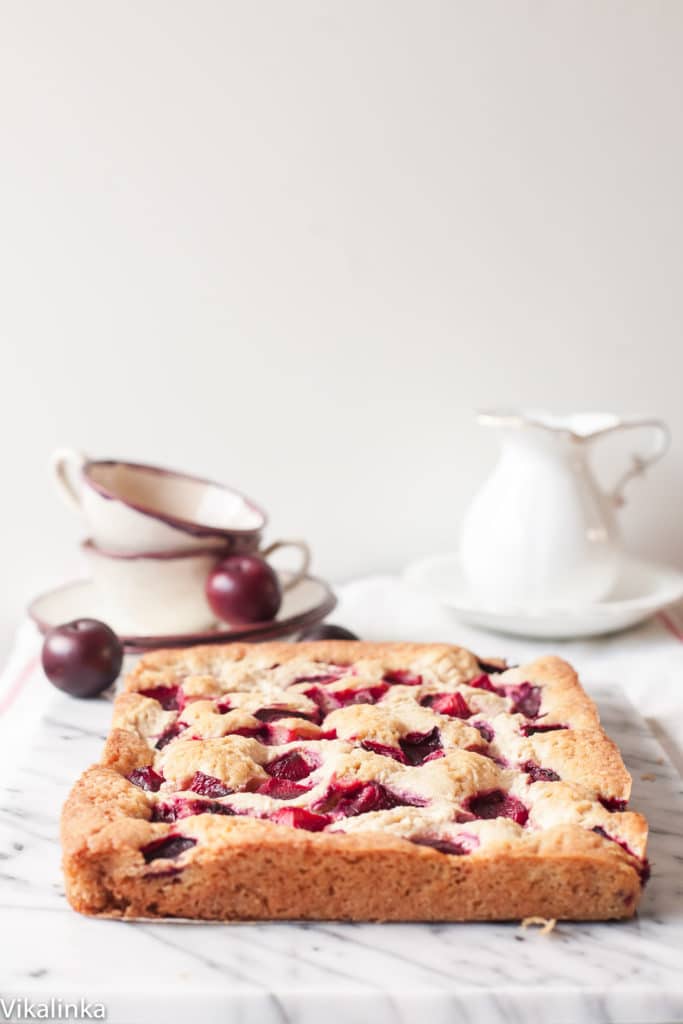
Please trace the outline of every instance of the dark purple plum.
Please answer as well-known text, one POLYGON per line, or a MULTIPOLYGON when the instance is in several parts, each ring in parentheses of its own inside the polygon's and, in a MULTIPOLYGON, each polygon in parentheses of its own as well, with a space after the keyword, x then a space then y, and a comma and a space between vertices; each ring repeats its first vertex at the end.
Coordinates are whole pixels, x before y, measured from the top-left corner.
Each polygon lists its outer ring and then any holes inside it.
POLYGON ((214 568, 207 579, 206 588, 207 599, 215 615, 222 620, 237 626, 272 620, 276 616, 282 601, 282 591, 277 574, 267 561, 253 554, 227 557, 214 568))
POLYGON ((42 647, 42 664, 45 674, 53 685, 75 697, 82 698, 94 697, 110 686, 119 675, 123 658, 123 646, 114 632, 103 622, 93 619, 83 618, 69 622, 54 628, 47 633, 42 647))
POLYGON ((344 627, 328 623, 321 623, 304 630, 299 634, 298 641, 344 640, 350 640, 354 641, 359 639, 359 637, 344 627))

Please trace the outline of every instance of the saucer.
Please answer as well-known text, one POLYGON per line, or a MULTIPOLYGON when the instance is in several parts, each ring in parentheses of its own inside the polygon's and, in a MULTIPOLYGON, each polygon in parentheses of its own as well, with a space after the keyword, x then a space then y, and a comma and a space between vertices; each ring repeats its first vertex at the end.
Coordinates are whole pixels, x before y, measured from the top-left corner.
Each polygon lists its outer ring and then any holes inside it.
MULTIPOLYGON (((276 618, 270 621, 232 628, 225 624, 217 624, 215 628, 201 632, 179 633, 169 635, 141 636, 118 633, 127 652, 140 652, 161 647, 179 647, 200 644, 239 641, 257 642, 285 637, 314 625, 326 618, 336 605, 337 601, 328 584, 314 576, 306 575, 284 593, 281 607, 276 618)), ((55 626, 82 617, 102 619, 118 634, 117 623, 103 614, 92 579, 78 579, 36 597, 28 607, 28 614, 43 634, 55 626)), ((282 585, 286 585, 289 575, 284 572, 280 574, 282 585)))
POLYGON ((404 579, 416 588, 428 594, 453 611, 457 617, 468 624, 503 633, 531 638, 546 638, 563 639, 602 635, 619 631, 642 621, 683 597, 683 574, 673 569, 624 556, 619 579, 609 596, 601 601, 583 605, 551 609, 545 608, 519 609, 484 607, 474 598, 464 577, 459 554, 454 553, 432 556, 413 563, 404 570, 404 579))

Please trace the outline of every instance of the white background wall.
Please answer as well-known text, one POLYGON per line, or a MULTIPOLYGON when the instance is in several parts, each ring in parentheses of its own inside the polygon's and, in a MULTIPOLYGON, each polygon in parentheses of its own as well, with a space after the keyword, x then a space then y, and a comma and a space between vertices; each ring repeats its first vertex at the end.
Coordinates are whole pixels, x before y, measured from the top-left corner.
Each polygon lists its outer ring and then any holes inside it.
POLYGON ((2 359, 2 578, 0 620, 7 628, 35 589, 77 568, 79 525, 57 499, 45 472, 49 452, 58 444, 75 444, 96 455, 155 460, 233 482, 268 506, 274 532, 309 537, 319 571, 335 578, 400 566, 416 554, 454 547, 463 504, 493 463, 494 442, 471 423, 476 406, 534 404, 660 414, 673 426, 673 450, 645 485, 635 485, 623 525, 632 548, 683 565, 680 500, 683 441, 682 247, 683 225, 683 3, 651 0, 448 2, 429 0, 183 0, 0 0, 0 340, 2 359))

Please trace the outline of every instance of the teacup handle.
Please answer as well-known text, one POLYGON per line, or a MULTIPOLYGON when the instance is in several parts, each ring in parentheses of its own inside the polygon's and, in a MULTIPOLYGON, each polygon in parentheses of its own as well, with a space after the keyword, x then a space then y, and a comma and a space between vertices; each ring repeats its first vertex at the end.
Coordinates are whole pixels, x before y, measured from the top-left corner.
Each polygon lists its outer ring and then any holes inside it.
POLYGON ((649 451, 643 454, 633 452, 631 456, 631 464, 618 479, 612 489, 607 493, 607 497, 617 508, 622 507, 625 503, 624 491, 626 486, 633 478, 643 475, 649 467, 662 458, 668 449, 670 442, 670 432, 668 427, 663 421, 655 419, 646 419, 642 420, 624 420, 606 432, 615 432, 623 430, 646 429, 653 432, 653 442, 649 451))
POLYGON ((81 488, 78 483, 83 467, 87 460, 85 455, 73 449, 59 448, 51 455, 51 466, 60 494, 66 502, 80 511, 82 503, 81 494, 81 488))
POLYGON ((311 557, 310 547, 302 540, 276 540, 259 553, 266 559, 277 550, 284 548, 291 547, 297 548, 301 555, 301 563, 298 569, 294 573, 292 577, 282 588, 285 592, 291 589, 299 583, 307 574, 310 567, 311 557))

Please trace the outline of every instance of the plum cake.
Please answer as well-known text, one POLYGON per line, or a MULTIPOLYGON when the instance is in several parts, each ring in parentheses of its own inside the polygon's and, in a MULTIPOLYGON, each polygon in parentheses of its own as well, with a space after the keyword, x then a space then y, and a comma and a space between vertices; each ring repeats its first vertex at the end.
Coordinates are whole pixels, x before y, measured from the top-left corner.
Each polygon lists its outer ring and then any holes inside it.
POLYGON ((485 663, 463 648, 442 644, 377 644, 343 641, 198 647, 154 652, 141 658, 115 702, 112 728, 100 763, 87 770, 72 790, 61 817, 66 891, 73 908, 84 913, 122 918, 173 917, 221 920, 308 919, 452 921, 517 919, 532 916, 561 919, 621 919, 634 914, 647 874, 645 818, 626 809, 631 783, 618 749, 602 730, 597 712, 568 663, 551 656, 509 669, 504 662, 485 663))

